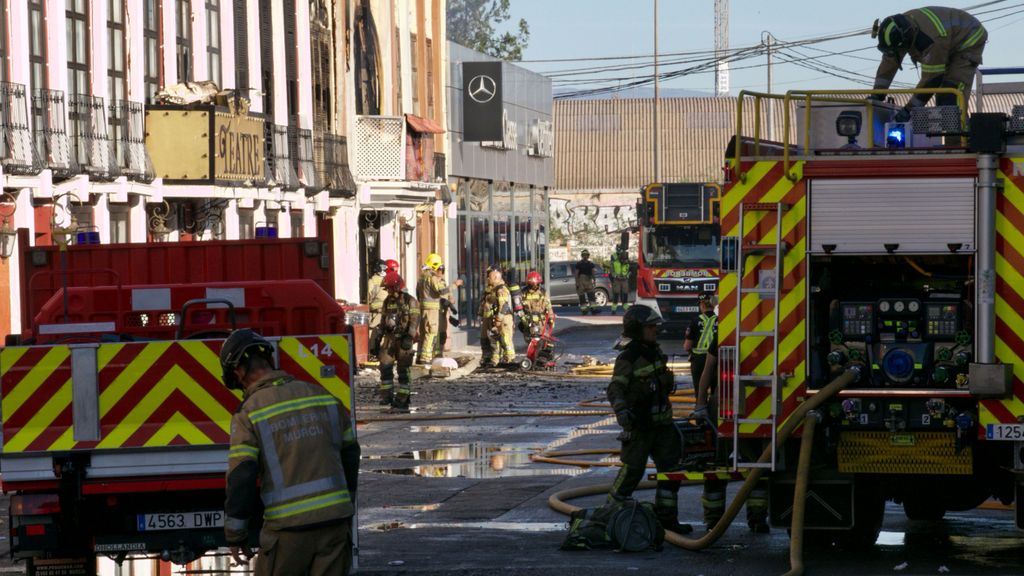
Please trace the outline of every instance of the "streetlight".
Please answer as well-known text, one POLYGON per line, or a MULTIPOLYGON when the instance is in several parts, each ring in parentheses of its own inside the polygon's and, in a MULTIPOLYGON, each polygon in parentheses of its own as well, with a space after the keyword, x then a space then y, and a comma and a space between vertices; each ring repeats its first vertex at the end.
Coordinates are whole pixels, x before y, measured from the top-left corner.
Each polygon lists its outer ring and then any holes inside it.
POLYGON ((82 201, 71 191, 53 196, 53 210, 50 221, 51 233, 53 241, 59 248, 62 252, 66 250, 72 238, 76 233, 79 227, 68 203, 73 201, 81 205, 82 201), (66 215, 66 222, 67 226, 64 227, 65 219, 58 216, 63 211, 66 215), (60 202, 61 198, 65 198, 65 203, 60 202))
POLYGON ((165 199, 162 203, 163 209, 162 211, 159 204, 152 209, 152 215, 149 220, 149 230, 154 242, 164 242, 167 240, 171 230, 166 227, 166 221, 170 211, 170 205, 165 199))
POLYGON ((4 193, 0 198, 0 215, 4 219, 0 225, 0 258, 7 259, 12 256, 16 245, 16 230, 11 227, 10 222, 10 218, 16 211, 17 207, 15 198, 9 193, 4 193), (7 206, 10 206, 10 213, 6 212, 7 206))
POLYGON ((415 231, 415 227, 407 222, 409 221, 405 217, 401 217, 401 224, 400 228, 405 245, 411 245, 413 241, 413 232, 415 231))

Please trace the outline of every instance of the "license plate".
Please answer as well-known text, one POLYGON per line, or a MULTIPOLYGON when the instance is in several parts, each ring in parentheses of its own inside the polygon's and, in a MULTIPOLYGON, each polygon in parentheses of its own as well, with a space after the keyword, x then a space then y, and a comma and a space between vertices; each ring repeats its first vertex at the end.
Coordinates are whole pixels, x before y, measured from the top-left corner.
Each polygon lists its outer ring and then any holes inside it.
POLYGON ((224 511, 216 511, 205 511, 149 514, 138 514, 137 519, 137 526, 139 532, 152 531, 223 527, 224 511))
POLYGON ((986 428, 986 439, 993 440, 1019 441, 1024 440, 1024 424, 988 424, 986 428))
POLYGON ((699 308, 696 306, 674 306, 674 312, 679 313, 698 312, 699 308))

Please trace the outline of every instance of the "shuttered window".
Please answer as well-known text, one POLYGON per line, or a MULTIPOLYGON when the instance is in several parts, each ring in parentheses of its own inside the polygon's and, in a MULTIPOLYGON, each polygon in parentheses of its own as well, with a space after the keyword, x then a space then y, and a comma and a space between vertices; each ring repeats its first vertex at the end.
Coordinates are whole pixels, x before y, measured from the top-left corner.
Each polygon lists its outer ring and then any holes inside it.
MULTIPOLYGON (((33 90, 45 89, 48 85, 46 74, 46 35, 43 0, 29 0, 28 6, 29 12, 29 57, 31 72, 31 86, 33 90)), ((41 126, 41 123, 36 125, 41 126)))
POLYGON ((192 52, 192 33, 191 0, 175 0, 176 28, 176 57, 178 72, 178 82, 193 81, 192 52))
POLYGON ((221 58, 221 35, 220 0, 206 0, 207 20, 207 59, 209 79, 216 83, 218 87, 222 87, 221 58))
POLYGON ((161 72, 159 32, 161 19, 160 14, 160 0, 144 0, 143 9, 144 62, 145 99, 147 104, 153 104, 155 95, 159 91, 161 83, 161 72))
POLYGON ((248 34, 247 4, 247 0, 234 0, 234 18, 235 66, 236 88, 242 91, 242 95, 249 99, 253 95, 247 91, 250 87, 249 72, 248 34))
POLYGON ((107 36, 108 40, 108 96, 111 102, 124 100, 126 96, 127 81, 126 72, 126 29, 125 0, 108 0, 107 36))
POLYGON ((297 41, 296 10, 296 0, 284 0, 285 59, 286 69, 287 101, 288 117, 293 119, 292 123, 297 125, 294 119, 298 114, 298 77, 296 61, 297 41))
POLYGON ((90 94, 89 79, 90 74, 89 61, 89 26, 88 2, 84 0, 66 0, 67 61, 68 89, 68 95, 85 94, 90 94))

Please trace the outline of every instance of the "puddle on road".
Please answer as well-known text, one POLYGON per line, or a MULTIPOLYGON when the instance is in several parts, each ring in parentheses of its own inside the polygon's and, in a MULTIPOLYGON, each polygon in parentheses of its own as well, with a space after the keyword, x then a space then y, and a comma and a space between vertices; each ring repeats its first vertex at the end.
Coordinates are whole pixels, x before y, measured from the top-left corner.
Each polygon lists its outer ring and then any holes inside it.
POLYGON ((564 532, 567 528, 567 523, 512 522, 504 522, 486 521, 483 522, 422 523, 412 523, 407 525, 400 522, 393 522, 371 526, 370 529, 380 531, 388 531, 401 528, 408 529, 436 529, 440 528, 467 529, 482 529, 537 533, 554 532, 564 532))
POLYGON ((535 464, 529 458, 530 454, 537 452, 540 448, 530 446, 487 443, 469 443, 428 450, 410 451, 398 455, 365 457, 365 460, 388 461, 411 460, 417 462, 434 462, 430 464, 418 464, 413 466, 371 470, 378 473, 400 475, 412 475, 424 477, 459 477, 481 479, 522 476, 551 475, 577 475, 583 473, 586 469, 576 468, 554 468, 549 465, 535 464))

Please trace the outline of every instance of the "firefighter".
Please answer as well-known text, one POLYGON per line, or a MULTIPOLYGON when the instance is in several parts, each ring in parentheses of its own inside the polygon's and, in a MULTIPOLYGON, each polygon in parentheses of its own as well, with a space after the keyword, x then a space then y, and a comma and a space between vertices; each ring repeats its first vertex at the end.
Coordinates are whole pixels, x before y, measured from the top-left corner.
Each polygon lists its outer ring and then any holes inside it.
POLYGON ((611 310, 613 314, 618 313, 621 304, 623 311, 628 311, 630 304, 628 303, 629 289, 629 278, 631 270, 631 265, 626 250, 620 248, 612 258, 611 266, 612 268, 612 305, 611 310))
POLYGON ((378 271, 370 279, 368 285, 368 300, 370 315, 369 326, 370 332, 369 353, 374 356, 378 355, 380 345, 381 333, 379 329, 381 317, 382 306, 387 294, 382 285, 383 278, 388 270, 398 270, 399 266, 398 262, 391 259, 378 262, 378 271))
MULTIPOLYGON (((439 356, 443 356, 448 338, 448 325, 455 327, 459 327, 458 311, 450 298, 441 300, 441 307, 439 319, 439 324, 438 343, 437 348, 439 356)), ((445 266, 442 264, 438 270, 443 278, 445 274, 445 266)), ((464 285, 460 278, 456 283, 457 286, 464 285)))
POLYGON ((485 369, 494 367, 491 357, 492 350, 490 339, 491 326, 492 322, 491 318, 487 311, 492 291, 489 280, 490 273, 495 268, 489 265, 484 272, 484 289, 482 297, 478 306, 477 315, 481 320, 480 329, 481 362, 480 367, 485 369))
POLYGON ((524 312, 520 320, 520 329, 528 346, 532 337, 535 326, 541 326, 546 322, 554 323, 554 314, 550 300, 541 286, 543 280, 541 275, 536 271, 532 271, 527 275, 526 288, 523 295, 523 306, 524 312))
MULTIPOLYGON (((987 38, 987 31, 976 18, 963 10, 941 7, 925 7, 890 16, 874 23, 872 37, 878 39, 878 48, 883 54, 874 82, 874 89, 887 90, 900 67, 905 55, 909 54, 912 62, 920 67, 920 80, 916 87, 920 89, 943 87, 952 87, 963 93, 966 104, 978 66, 982 63, 982 55, 987 38)), ((927 105, 932 94, 915 94, 896 117, 897 122, 909 120, 911 108, 927 105)), ((956 105, 955 96, 948 94, 938 94, 936 98, 936 105, 956 105)), ((880 100, 885 97, 879 94, 871 97, 880 100)))
MULTIPOLYGON (((698 392, 696 409, 692 417, 700 419, 708 419, 708 401, 716 395, 718 377, 718 358, 717 317, 714 313, 714 296, 706 293, 699 296, 700 316, 693 321, 687 331, 684 348, 690 352, 691 369, 698 392)), ((704 521, 708 530, 712 530, 725 513, 727 481, 707 478, 704 482, 702 501, 704 521)), ((768 533, 770 529, 767 520, 769 491, 767 479, 762 478, 754 487, 746 502, 746 509, 748 526, 754 533, 768 533)))
MULTIPOLYGON (((618 438, 621 443, 621 468, 608 495, 608 502, 622 501, 630 497, 638 484, 645 477, 648 458, 652 458, 659 472, 672 472, 682 470, 682 440, 678 428, 674 425, 672 408, 669 396, 674 389, 673 373, 667 368, 667 359, 657 342, 657 330, 663 320, 658 312, 644 305, 636 305, 624 314, 622 337, 615 348, 622 350, 615 362, 613 376, 607 390, 607 396, 622 431, 618 438)), ((678 501, 679 481, 658 481, 654 506, 660 523, 665 529, 681 534, 692 532, 692 526, 678 523, 678 501)))
POLYGON ((488 285, 491 291, 485 298, 483 308, 483 317, 490 320, 487 335, 489 339, 490 353, 489 365, 509 364, 514 362, 515 354, 513 339, 513 316, 512 297, 503 279, 501 271, 497 269, 492 269, 488 276, 488 285))
MULTIPOLYGON (((449 287, 442 272, 443 264, 442 258, 437 253, 430 253, 426 259, 417 288, 417 297, 420 303, 421 311, 421 321, 418 363, 430 365, 433 359, 442 321, 441 314, 442 302, 447 302, 450 297, 449 287)), ((462 280, 458 279, 452 284, 457 287, 462 286, 462 280)))
POLYGON ((390 405, 393 412, 408 412, 410 403, 410 369, 413 358, 413 345, 417 338, 420 319, 420 311, 419 304, 413 296, 404 291, 405 283, 396 271, 388 271, 383 281, 383 285, 388 294, 383 306, 382 329, 383 335, 380 352, 380 405, 390 405), (394 391, 394 371, 396 362, 398 375, 398 390, 394 391))
POLYGON ((576 289, 579 300, 582 315, 593 314, 598 314, 601 310, 596 306, 595 293, 595 280, 594 282, 596 264, 589 260, 590 255, 589 251, 585 249, 581 252, 581 260, 575 264, 575 277, 576 289))
POLYGON ((249 328, 234 331, 223 344, 220 355, 224 383, 229 389, 243 390, 243 401, 231 419, 224 525, 226 539, 235 562, 242 564, 254 555, 247 543, 253 518, 262 508, 263 520, 255 573, 259 576, 292 574, 327 575, 348 575, 352 561, 351 531, 357 485, 360 450, 348 412, 339 401, 320 386, 299 380, 284 371, 275 370, 273 345, 249 328))

